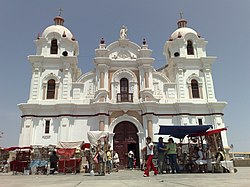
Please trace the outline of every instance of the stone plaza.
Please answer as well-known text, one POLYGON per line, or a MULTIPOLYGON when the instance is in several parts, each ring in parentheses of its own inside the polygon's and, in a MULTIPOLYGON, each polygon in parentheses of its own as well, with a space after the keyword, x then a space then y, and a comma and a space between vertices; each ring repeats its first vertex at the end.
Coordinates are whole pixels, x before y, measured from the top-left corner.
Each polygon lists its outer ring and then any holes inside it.
POLYGON ((250 167, 240 167, 236 173, 197 173, 169 174, 165 174, 154 176, 153 173, 150 173, 150 177, 143 177, 143 172, 139 170, 121 170, 118 172, 114 172, 105 176, 91 176, 86 173, 75 174, 77 175, 70 174, 62 175, 64 174, 52 175, 12 175, 12 173, 0 173, 0 180, 1 178, 0 187, 59 187, 82 187, 86 186, 91 187, 101 187, 105 186, 112 187, 156 187, 167 187, 165 186, 174 187, 206 187, 210 186, 217 187, 245 187, 249 186, 250 182, 249 174, 250 172, 250 167))

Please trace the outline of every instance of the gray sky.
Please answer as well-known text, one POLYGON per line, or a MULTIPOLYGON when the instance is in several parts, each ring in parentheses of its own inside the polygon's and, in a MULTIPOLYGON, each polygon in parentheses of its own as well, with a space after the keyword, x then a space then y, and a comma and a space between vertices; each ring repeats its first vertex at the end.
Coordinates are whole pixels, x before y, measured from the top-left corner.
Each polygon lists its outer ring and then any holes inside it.
POLYGON ((3 138, 0 139, 0 147, 17 146, 21 123, 20 112, 16 104, 28 101, 31 76, 31 67, 27 59, 27 55, 34 55, 36 50, 33 40, 48 26, 53 24, 53 18, 59 14, 58 8, 64 9, 62 15, 65 20, 65 26, 72 31, 80 46, 79 65, 83 72, 87 72, 93 68, 94 49, 98 47, 100 38, 104 37, 107 44, 116 41, 119 37, 119 30, 124 23, 128 28, 128 38, 135 43, 142 44, 142 38, 146 38, 147 42, 152 50, 155 60, 154 67, 158 68, 165 65, 166 61, 162 53, 165 42, 177 27, 176 23, 180 17, 179 13, 182 11, 189 27, 195 30, 208 41, 207 50, 207 55, 214 56, 218 58, 213 67, 213 75, 216 97, 218 101, 225 101, 229 103, 224 111, 225 122, 228 127, 228 137, 229 145, 233 143, 235 151, 249 151, 250 133, 250 120, 249 115, 250 97, 250 75, 249 71, 250 67, 249 57, 250 47, 250 0, 236 0, 191 0, 187 1, 179 0, 128 0, 124 1, 114 0, 93 0, 89 1, 75 0, 45 0, 41 1, 27 0, 0 0, 0 34, 1 38, 0 47, 0 62, 1 66, 0 73, 1 88, 0 93, 0 131, 4 132, 3 138))

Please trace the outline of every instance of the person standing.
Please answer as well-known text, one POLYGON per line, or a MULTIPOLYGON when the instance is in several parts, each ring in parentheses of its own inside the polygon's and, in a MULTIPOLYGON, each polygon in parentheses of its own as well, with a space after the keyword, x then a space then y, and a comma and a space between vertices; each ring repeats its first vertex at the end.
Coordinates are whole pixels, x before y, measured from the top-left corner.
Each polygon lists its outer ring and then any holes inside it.
POLYGON ((154 151, 154 145, 151 141, 151 137, 147 137, 146 140, 146 147, 145 149, 147 153, 147 159, 146 168, 144 172, 144 177, 149 177, 149 172, 151 168, 154 172, 154 175, 157 175, 158 173, 158 172, 154 165, 152 161, 154 154, 153 149, 154 151))
POLYGON ((119 156, 117 152, 116 151, 112 152, 114 153, 113 158, 113 167, 114 167, 116 172, 118 172, 119 168, 119 164, 120 160, 119 162, 119 156))
POLYGON ((106 153, 107 158, 106 162, 108 174, 110 174, 112 167, 111 166, 112 158, 112 154, 110 148, 111 147, 109 147, 106 153))
POLYGON ((173 138, 169 138, 168 140, 167 149, 167 155, 168 155, 171 168, 172 173, 176 173, 174 172, 178 173, 180 172, 179 167, 177 163, 177 147, 175 143, 174 142, 173 138))
POLYGON ((53 173, 57 172, 58 168, 57 166, 59 159, 59 158, 56 153, 56 151, 53 151, 51 157, 50 155, 50 159, 48 160, 50 160, 50 164, 51 174, 55 174, 53 173))
POLYGON ((207 145, 206 153, 207 163, 207 172, 212 172, 213 168, 212 170, 212 154, 211 149, 209 145, 207 145))
POLYGON ((128 154, 128 159, 129 169, 132 170, 133 168, 133 167, 134 163, 133 165, 134 159, 134 154, 132 150, 130 150, 128 154))
POLYGON ((161 137, 159 137, 157 145, 158 157, 158 171, 160 175, 160 173, 162 174, 165 168, 165 146, 163 142, 163 138, 161 137))

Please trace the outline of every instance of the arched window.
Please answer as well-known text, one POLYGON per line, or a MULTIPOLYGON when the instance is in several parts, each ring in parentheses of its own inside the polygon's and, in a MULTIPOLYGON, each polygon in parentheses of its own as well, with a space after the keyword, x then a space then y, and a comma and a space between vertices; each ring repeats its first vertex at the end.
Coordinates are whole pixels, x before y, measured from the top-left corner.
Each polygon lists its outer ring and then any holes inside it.
POLYGON ((192 96, 192 98, 200 98, 199 89, 198 83, 194 78, 191 82, 192 96))
POLYGON ((57 40, 56 39, 52 39, 51 43, 50 54, 58 54, 58 49, 57 40))
POLYGON ((123 77, 120 81, 120 93, 117 94, 117 102, 133 102, 133 94, 131 93, 129 93, 129 83, 128 79, 124 78, 123 77))
POLYGON ((187 43, 187 54, 190 55, 194 55, 194 51, 193 44, 191 40, 188 40, 187 43))
POLYGON ((129 91, 129 84, 127 79, 126 78, 122 78, 120 81, 120 92, 123 93, 128 93, 129 91))
POLYGON ((47 84, 47 99, 54 99, 55 97, 55 80, 54 79, 50 79, 47 84))

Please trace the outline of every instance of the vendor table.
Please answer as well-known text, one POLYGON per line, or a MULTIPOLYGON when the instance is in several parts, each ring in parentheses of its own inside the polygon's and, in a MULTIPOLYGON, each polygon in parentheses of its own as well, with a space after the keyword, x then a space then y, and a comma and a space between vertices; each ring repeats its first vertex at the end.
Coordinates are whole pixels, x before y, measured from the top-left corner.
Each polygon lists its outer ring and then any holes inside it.
POLYGON ((11 171, 16 172, 24 172, 24 169, 27 167, 30 162, 28 161, 21 161, 15 160, 10 162, 10 167, 11 171))
POLYGON ((58 163, 58 172, 65 173, 65 174, 70 172, 76 174, 80 169, 81 158, 71 158, 67 159, 60 159, 58 163))

